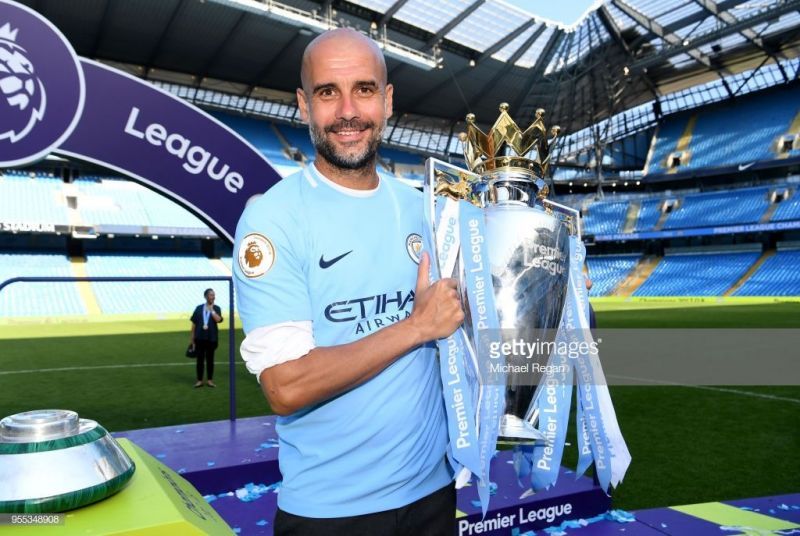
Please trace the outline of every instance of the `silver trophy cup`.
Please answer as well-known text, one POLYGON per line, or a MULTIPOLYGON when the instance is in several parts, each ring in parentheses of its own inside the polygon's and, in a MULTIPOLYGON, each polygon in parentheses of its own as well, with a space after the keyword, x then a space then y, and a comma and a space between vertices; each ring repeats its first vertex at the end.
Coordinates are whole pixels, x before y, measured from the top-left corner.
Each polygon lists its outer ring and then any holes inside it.
MULTIPOLYGON (((579 214, 575 210, 547 200, 548 187, 542 178, 546 172, 549 158, 549 145, 555 140, 558 130, 555 126, 547 137, 542 119, 543 111, 537 111, 536 121, 525 132, 521 132, 507 113, 508 105, 500 105, 501 114, 491 131, 486 135, 475 126, 473 116, 468 116, 468 133, 462 136, 469 173, 439 161, 429 161, 428 186, 433 193, 433 203, 441 202, 444 197, 468 201, 482 208, 485 219, 485 233, 501 339, 505 344, 520 341, 537 342, 546 347, 553 342, 560 323, 568 286, 569 264, 569 235, 579 232, 579 214)), ((504 378, 506 388, 505 409, 500 421, 499 441, 509 443, 530 443, 545 437, 536 427, 539 414, 532 407, 543 377, 536 367, 509 367, 504 378)), ((472 349, 478 346, 477 334, 472 333, 470 304, 464 292, 463 298, 466 312, 465 331, 472 349)), ((456 274, 465 289, 465 273, 462 266, 456 266, 456 274)))

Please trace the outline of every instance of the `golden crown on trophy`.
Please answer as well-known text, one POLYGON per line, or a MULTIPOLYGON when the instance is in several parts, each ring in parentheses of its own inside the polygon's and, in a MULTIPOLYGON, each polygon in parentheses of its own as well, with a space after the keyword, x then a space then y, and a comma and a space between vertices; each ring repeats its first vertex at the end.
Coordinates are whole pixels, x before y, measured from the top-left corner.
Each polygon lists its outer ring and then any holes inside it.
POLYGON ((560 127, 552 126, 548 134, 543 118, 545 111, 541 108, 536 110, 534 122, 523 132, 508 113, 509 105, 503 102, 499 107, 500 115, 487 134, 480 130, 475 123, 475 114, 466 115, 467 133, 461 133, 459 137, 464 145, 464 153, 467 165, 472 172, 483 174, 498 169, 516 168, 531 173, 539 178, 546 177, 549 165, 550 150, 560 132, 560 127), (514 154, 507 154, 506 147, 514 154))

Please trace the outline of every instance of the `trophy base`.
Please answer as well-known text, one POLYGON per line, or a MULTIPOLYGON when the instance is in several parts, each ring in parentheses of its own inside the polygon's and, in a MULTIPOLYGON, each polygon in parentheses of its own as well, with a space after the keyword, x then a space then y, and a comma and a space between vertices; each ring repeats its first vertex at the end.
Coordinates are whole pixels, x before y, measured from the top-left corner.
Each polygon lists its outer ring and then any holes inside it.
POLYGON ((498 442, 505 444, 531 444, 536 442, 545 440, 545 436, 530 423, 512 414, 506 414, 500 419, 498 442))

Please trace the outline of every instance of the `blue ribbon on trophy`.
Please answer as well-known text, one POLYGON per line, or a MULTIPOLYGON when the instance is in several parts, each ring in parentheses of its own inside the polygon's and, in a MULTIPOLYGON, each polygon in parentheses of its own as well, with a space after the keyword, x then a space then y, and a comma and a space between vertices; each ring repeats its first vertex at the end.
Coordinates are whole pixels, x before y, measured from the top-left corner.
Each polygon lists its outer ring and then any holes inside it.
POLYGON ((502 105, 494 127, 486 135, 476 126, 473 114, 467 115, 468 131, 462 137, 468 171, 434 159, 428 159, 425 189, 425 222, 423 239, 426 250, 432 253, 430 278, 455 277, 460 281, 466 314, 465 323, 449 338, 438 341, 441 373, 448 418, 449 458, 456 471, 456 488, 467 484, 474 473, 478 478, 478 491, 485 516, 488 507, 489 467, 498 442, 514 446, 514 465, 520 483, 536 491, 551 487, 557 482, 569 421, 573 383, 577 383, 579 475, 593 463, 604 491, 620 482, 631 460, 617 422, 588 323, 589 305, 582 268, 586 250, 580 239, 580 213, 546 199, 549 188, 542 179, 548 171, 550 146, 558 135, 558 127, 545 129, 542 110, 537 110, 534 123, 522 132, 502 105), (508 356, 491 350, 511 347, 521 335, 549 349, 542 375, 517 355, 508 356))

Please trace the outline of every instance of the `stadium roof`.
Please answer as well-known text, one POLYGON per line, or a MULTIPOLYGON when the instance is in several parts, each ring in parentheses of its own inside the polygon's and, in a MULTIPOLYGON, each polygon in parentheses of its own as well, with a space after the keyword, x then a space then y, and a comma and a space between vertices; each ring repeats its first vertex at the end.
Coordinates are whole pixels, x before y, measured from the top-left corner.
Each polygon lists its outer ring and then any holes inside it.
MULTIPOLYGON (((576 132, 603 119, 687 87, 718 81, 727 95, 734 96, 738 89, 727 81, 732 75, 770 64, 778 70, 773 83, 787 83, 798 78, 800 47, 800 0, 612 0, 599 3, 571 27, 551 23, 497 0, 280 0, 126 0, 28 0, 24 2, 45 15, 63 31, 81 55, 119 64, 142 77, 242 96, 242 108, 251 98, 290 99, 299 79, 299 59, 306 44, 319 32, 333 26, 351 26, 368 33, 385 46, 391 80, 395 85, 396 127, 449 134, 459 131, 465 113, 474 112, 480 124, 493 122, 499 102, 509 102, 512 115, 524 124, 540 106, 546 109, 551 122, 560 124, 564 132, 576 132)), ((452 136, 446 135, 444 150, 452 136)))

